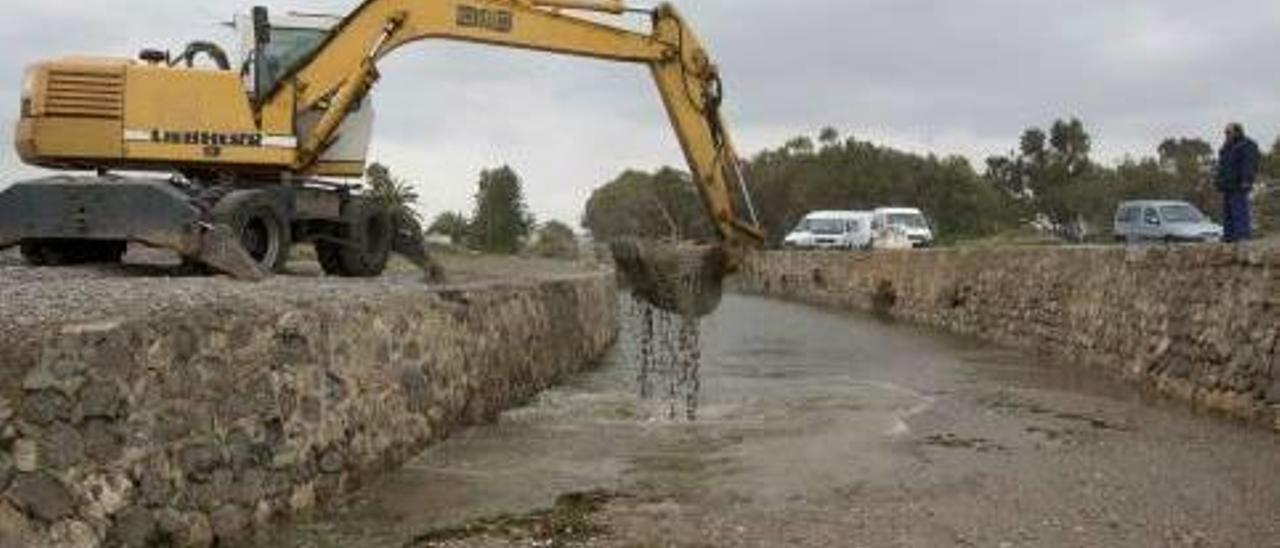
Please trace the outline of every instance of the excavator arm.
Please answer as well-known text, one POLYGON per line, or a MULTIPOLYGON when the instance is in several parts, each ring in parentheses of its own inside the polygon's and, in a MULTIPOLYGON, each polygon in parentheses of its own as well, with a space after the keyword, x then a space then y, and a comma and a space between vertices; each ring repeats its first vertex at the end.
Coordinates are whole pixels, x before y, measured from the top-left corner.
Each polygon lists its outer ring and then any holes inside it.
POLYGON ((362 100, 378 79, 378 62, 405 44, 428 39, 454 40, 647 65, 651 71, 706 208, 727 253, 727 270, 734 270, 743 249, 763 246, 764 239, 748 194, 740 164, 721 111, 722 86, 718 71, 695 35, 671 4, 663 4, 651 11, 652 31, 646 35, 566 13, 563 9, 623 13, 622 3, 616 0, 367 0, 335 28, 325 43, 270 90, 263 90, 258 104, 259 116, 292 108, 296 113, 318 113, 318 121, 299 136, 295 172, 308 172, 334 140, 349 111, 362 100))

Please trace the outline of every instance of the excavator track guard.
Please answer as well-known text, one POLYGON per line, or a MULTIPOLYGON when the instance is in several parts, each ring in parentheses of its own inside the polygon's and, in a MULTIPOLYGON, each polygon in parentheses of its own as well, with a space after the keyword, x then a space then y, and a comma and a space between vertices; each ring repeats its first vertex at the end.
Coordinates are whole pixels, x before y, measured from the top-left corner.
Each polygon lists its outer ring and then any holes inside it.
POLYGON ((54 265, 116 260, 122 255, 122 242, 133 241, 174 251, 239 279, 260 280, 267 275, 244 249, 231 229, 206 222, 188 194, 164 180, 110 176, 90 177, 61 176, 18 182, 0 194, 0 248, 22 244, 26 258, 36 264, 54 265))
POLYGON ((171 250, 240 279, 259 280, 266 276, 228 229, 205 222, 187 194, 165 180, 113 176, 83 177, 61 176, 18 182, 0 194, 0 248, 22 244, 30 261, 48 264, 69 264, 88 261, 69 260, 76 258, 107 259, 107 250, 117 252, 121 242, 132 241, 171 250), (65 260, 49 261, 55 255, 65 260))

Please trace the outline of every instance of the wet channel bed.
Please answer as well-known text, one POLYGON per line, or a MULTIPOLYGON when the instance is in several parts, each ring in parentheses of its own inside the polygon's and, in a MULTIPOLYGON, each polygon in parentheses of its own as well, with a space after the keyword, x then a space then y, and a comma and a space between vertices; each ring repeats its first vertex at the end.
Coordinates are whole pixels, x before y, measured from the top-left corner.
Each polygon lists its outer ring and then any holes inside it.
POLYGON ((1271 433, 1192 412, 1109 380, 1096 371, 870 318, 750 297, 727 296, 720 310, 702 324, 703 361, 699 376, 661 365, 644 372, 636 363, 640 350, 628 336, 597 371, 580 376, 493 423, 461 432, 358 494, 341 508, 284 525, 258 545, 299 547, 572 546, 1280 546, 1280 441, 1271 433))

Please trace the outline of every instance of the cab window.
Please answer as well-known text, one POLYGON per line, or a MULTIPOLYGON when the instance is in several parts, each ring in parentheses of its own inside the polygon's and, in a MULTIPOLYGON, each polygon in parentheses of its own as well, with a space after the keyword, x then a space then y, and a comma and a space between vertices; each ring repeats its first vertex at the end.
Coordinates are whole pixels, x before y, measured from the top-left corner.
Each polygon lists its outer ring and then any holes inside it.
POLYGON ((264 51, 263 58, 265 71, 264 76, 266 89, 273 89, 280 80, 300 63, 304 61, 322 45, 328 35, 326 31, 315 29, 282 28, 272 27, 271 38, 264 51))

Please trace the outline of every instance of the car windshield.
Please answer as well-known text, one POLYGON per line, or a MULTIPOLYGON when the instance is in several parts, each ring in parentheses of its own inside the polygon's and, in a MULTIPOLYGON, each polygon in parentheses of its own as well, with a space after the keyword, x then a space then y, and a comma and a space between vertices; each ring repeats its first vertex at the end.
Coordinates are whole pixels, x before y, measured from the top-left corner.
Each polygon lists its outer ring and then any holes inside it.
POLYGON ((845 232, 845 223, 837 219, 812 219, 808 221, 809 229, 812 233, 829 235, 834 234, 840 234, 845 232))
POLYGON ((1160 207, 1160 213, 1165 222, 1174 223, 1198 223, 1203 221, 1203 215, 1194 207, 1187 205, 1172 205, 1160 207))
POLYGON ((914 213, 900 213, 898 214, 889 214, 887 223, 891 226, 895 226, 904 228, 919 229, 929 228, 927 223, 922 215, 914 213))

